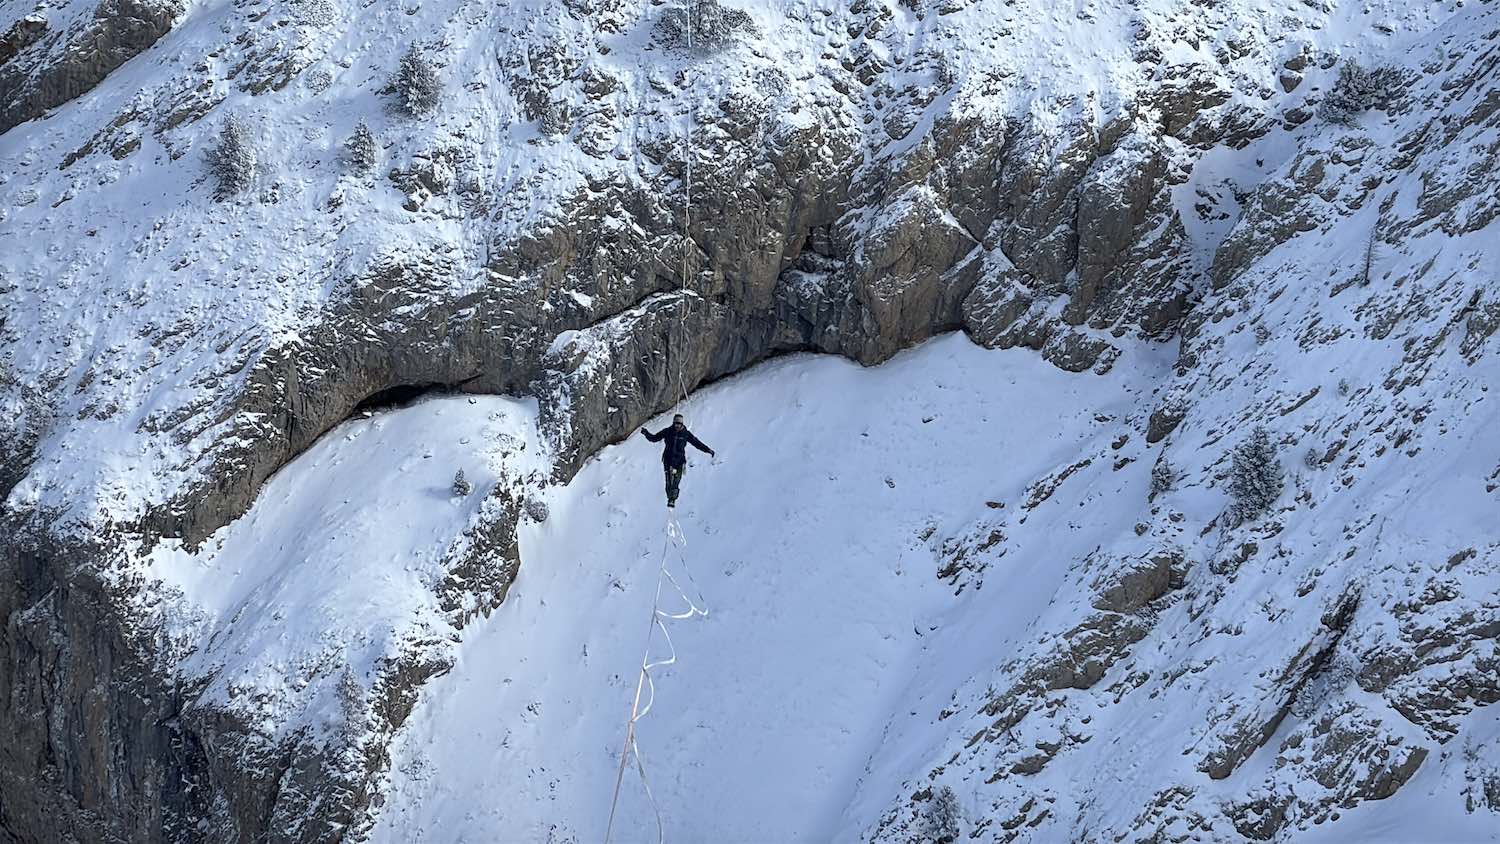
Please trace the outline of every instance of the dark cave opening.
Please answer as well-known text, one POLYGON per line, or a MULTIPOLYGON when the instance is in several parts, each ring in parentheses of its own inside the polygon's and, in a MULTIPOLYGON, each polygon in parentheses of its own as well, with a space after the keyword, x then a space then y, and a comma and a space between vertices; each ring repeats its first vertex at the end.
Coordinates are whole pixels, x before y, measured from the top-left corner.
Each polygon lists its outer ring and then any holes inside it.
POLYGON ((359 402, 350 413, 351 416, 369 412, 375 412, 398 409, 409 405, 420 399, 433 395, 452 393, 453 385, 433 382, 417 384, 400 384, 376 391, 359 402))

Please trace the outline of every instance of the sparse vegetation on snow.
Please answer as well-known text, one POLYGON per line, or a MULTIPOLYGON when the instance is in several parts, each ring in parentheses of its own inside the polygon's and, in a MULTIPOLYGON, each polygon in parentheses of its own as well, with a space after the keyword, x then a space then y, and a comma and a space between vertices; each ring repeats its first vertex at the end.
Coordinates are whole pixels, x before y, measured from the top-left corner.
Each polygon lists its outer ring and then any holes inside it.
POLYGON ((924 844, 956 844, 962 834, 962 811, 956 794, 952 788, 946 784, 938 787, 923 810, 922 831, 920 839, 924 844))
POLYGON ((1229 513, 1232 522, 1237 524, 1257 519, 1269 510, 1283 491, 1285 483, 1284 472, 1279 460, 1278 449, 1267 427, 1257 425, 1248 437, 1235 447, 1231 455, 1231 464, 1228 489, 1232 502, 1229 513))
POLYGON ((221 125, 216 142, 207 154, 207 160, 215 185, 215 198, 224 199, 246 192, 253 183, 258 165, 258 151, 249 126, 244 120, 235 115, 225 119, 221 125))
POLYGON ((1318 113, 1323 119, 1336 124, 1350 124, 1361 114, 1373 108, 1381 108, 1397 94, 1401 77, 1399 71, 1389 66, 1366 67, 1353 60, 1346 60, 1340 64, 1337 78, 1332 87, 1319 105, 1318 113))
POLYGON ((1176 470, 1166 458, 1161 458, 1152 466, 1149 497, 1153 499, 1174 489, 1177 483, 1177 475, 1176 470))
POLYGON ((440 103, 442 94, 442 83, 437 68, 425 51, 416 44, 412 44, 401 57, 394 83, 394 88, 399 110, 410 117, 424 117, 436 111, 440 103))
POLYGON ((376 165, 379 155, 379 146, 372 131, 362 119, 356 124, 355 128, 345 143, 346 157, 351 167, 357 172, 368 172, 376 165))

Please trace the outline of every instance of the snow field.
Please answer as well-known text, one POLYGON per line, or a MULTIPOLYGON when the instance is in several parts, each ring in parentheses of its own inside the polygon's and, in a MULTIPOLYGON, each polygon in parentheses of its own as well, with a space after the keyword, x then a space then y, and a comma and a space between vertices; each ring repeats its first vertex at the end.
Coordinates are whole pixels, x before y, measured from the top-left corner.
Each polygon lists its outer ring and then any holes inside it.
MULTIPOLYGON (((1038 554, 1013 582, 1000 579, 982 591, 983 612, 962 615, 976 592, 960 597, 935 577, 934 541, 986 512, 986 500, 1014 501, 1031 477, 1108 433, 1095 414, 1134 403, 1129 379, 1071 377, 1023 353, 984 351, 957 335, 941 338, 873 370, 838 359, 799 356, 778 360, 702 392, 683 409, 690 427, 721 456, 688 469, 678 507, 691 574, 711 608, 708 618, 670 625, 679 663, 656 671, 656 706, 639 724, 639 740, 669 840, 817 841, 859 832, 844 811, 873 753, 901 752, 882 744, 883 725, 898 710, 938 706, 907 685, 919 663, 950 659, 955 676, 971 669, 968 660, 993 659, 1051 597, 1074 538, 1059 535, 1054 554, 1038 554)), ((458 668, 428 686, 397 747, 388 804, 375 837, 382 841, 602 840, 665 536, 661 470, 656 448, 637 436, 605 450, 550 500, 551 519, 522 533, 523 567, 506 604, 460 645, 458 668)), ((655 821, 633 769, 627 776, 616 833, 619 841, 655 840, 655 821)), ((666 655, 660 635, 653 639, 653 659, 666 655)))

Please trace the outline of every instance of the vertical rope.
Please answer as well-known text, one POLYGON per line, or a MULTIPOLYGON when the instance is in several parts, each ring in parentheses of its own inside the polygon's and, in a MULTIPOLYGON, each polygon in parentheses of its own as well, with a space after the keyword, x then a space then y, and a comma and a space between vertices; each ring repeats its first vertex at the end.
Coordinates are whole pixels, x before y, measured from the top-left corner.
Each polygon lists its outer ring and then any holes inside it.
MULTIPOLYGON (((610 844, 626 767, 633 757, 648 800, 656 818, 658 844, 664 842, 665 834, 663 818, 650 787, 643 758, 637 742, 637 723, 654 706, 655 688, 650 670, 676 663, 676 653, 665 621, 708 615, 707 609, 702 607, 702 593, 692 578, 683 549, 687 544, 679 524, 669 519, 660 562, 645 646, 610 807, 604 841, 610 844), (670 584, 688 608, 676 614, 660 609, 663 584, 670 584), (668 550, 676 545, 681 569, 697 598, 696 602, 668 568, 668 550), (659 629, 668 649, 667 658, 653 662, 651 658, 652 639, 659 629)), ((692 146, 696 115, 693 100, 694 17, 692 0, 683 0, 688 56, 684 71, 688 116, 684 130, 683 150, 684 166, 684 195, 682 219, 682 267, 680 280, 677 337, 685 340, 693 241, 690 233, 691 215, 693 151, 692 146)), ((680 401, 685 404, 687 400, 683 356, 679 353, 677 363, 680 401)), ((671 364, 671 336, 667 345, 668 368, 671 364)))
MULTIPOLYGON (((684 71, 684 78, 687 95, 687 120, 685 124, 683 150, 685 174, 684 182, 682 265, 680 295, 678 337, 685 339, 685 318, 688 305, 688 291, 690 267, 690 255, 693 245, 690 229, 691 221, 693 142, 692 134, 695 127, 696 112, 693 94, 694 30, 693 0, 683 0, 687 21, 687 43, 688 59, 684 71)), ((678 378, 681 403, 686 404, 687 392, 683 375, 683 356, 678 354, 678 378)))
MULTIPOLYGON (((621 761, 614 788, 604 841, 606 844, 610 841, 624 775, 628 761, 635 747, 635 727, 640 715, 640 704, 643 690, 648 679, 648 675, 645 669, 645 662, 649 657, 649 646, 652 633, 657 622, 656 607, 654 603, 647 639, 647 655, 643 658, 642 669, 639 673, 631 714, 627 727, 625 742, 621 752, 621 761)), ((659 842, 663 837, 662 826, 658 812, 659 842)), ((661 580, 659 576, 657 587, 657 601, 660 595, 661 580)), ((639 752, 634 753, 639 760, 639 752)), ((642 776, 644 782, 644 770, 642 776)))

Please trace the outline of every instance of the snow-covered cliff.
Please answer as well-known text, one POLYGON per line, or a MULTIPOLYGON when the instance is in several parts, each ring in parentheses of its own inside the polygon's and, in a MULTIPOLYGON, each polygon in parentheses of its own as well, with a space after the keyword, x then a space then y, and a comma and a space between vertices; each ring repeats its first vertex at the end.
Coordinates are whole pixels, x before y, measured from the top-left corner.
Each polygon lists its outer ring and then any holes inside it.
POLYGON ((1264 840, 1306 835, 1483 837, 1500 804, 1492 704, 1498 699, 1495 500, 1500 454, 1490 430, 1500 237, 1500 10, 1492 3, 850 2, 538 2, 389 4, 294 2, 8 4, 0 8, 0 402, 4 403, 0 693, 12 742, 0 750, 0 828, 21 839, 322 840, 341 836, 591 838, 621 716, 658 518, 649 503, 654 457, 619 441, 690 390, 786 352, 833 352, 878 370, 804 358, 764 366, 693 399, 701 435, 733 443, 724 466, 690 473, 689 539, 719 613, 678 642, 691 655, 654 713, 677 836, 931 838, 939 802, 977 839, 1264 840), (1259 426, 1270 436, 1284 482, 1267 508, 1234 507, 1233 450, 1259 426), (413 100, 403 56, 438 93, 413 100), (825 622, 850 630, 808 645, 825 622), (458 468, 477 489, 451 495, 458 468))

